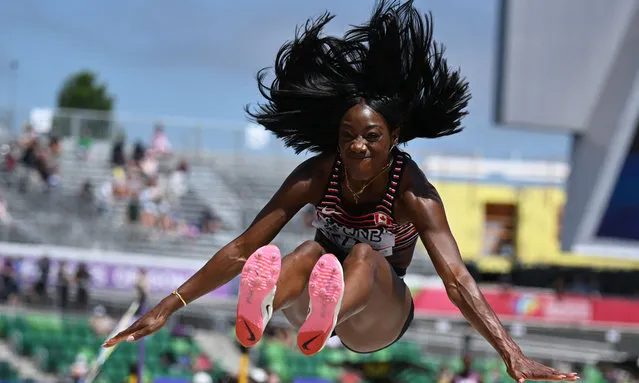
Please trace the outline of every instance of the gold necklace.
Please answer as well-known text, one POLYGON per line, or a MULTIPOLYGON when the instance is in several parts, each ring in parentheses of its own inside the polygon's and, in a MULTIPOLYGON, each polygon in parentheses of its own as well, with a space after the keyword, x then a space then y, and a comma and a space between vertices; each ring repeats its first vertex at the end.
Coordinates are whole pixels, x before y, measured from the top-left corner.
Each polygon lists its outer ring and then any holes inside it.
POLYGON ((352 195, 355 203, 358 204, 360 195, 364 192, 367 187, 387 170, 390 168, 393 162, 392 157, 389 162, 377 175, 370 180, 357 192, 353 191, 349 181, 346 166, 344 166, 345 177, 346 185, 349 191, 352 195))

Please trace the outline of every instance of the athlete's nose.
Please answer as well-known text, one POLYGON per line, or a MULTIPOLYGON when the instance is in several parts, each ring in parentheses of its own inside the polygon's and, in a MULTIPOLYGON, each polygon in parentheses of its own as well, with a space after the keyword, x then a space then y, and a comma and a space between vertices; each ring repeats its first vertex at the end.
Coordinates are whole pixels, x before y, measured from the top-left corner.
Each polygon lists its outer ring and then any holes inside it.
POLYGON ((366 141, 360 136, 359 135, 352 143, 350 149, 355 153, 361 154, 366 152, 366 141))

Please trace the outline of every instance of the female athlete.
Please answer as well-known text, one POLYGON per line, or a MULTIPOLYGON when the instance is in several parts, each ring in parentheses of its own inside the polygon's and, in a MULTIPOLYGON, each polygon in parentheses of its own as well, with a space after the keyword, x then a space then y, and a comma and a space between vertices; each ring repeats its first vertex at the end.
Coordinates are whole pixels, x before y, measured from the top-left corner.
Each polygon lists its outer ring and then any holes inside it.
POLYGON ((205 266, 134 324, 105 343, 106 348, 125 340, 135 341, 160 329, 170 315, 181 307, 241 275, 236 325, 237 337, 246 348, 257 343, 274 311, 280 310, 299 331, 298 346, 306 356, 319 352, 332 334, 336 334, 348 349, 367 354, 391 345, 403 335, 413 319, 414 309, 411 294, 402 279, 411 261, 418 236, 422 240, 452 302, 499 353, 515 380, 578 380, 576 373, 565 374, 527 358, 506 332, 463 263, 448 224, 441 199, 414 161, 397 146, 418 137, 433 138, 457 133, 469 99, 468 86, 457 71, 449 71, 442 48, 433 42, 430 15, 422 17, 411 3, 380 2, 368 24, 352 28, 341 38, 323 36, 320 31, 333 18, 328 14, 308 22, 302 32, 279 50, 274 67, 275 80, 267 87, 264 70, 258 74, 258 87, 268 102, 247 114, 299 153, 307 149, 318 154, 295 168, 245 232, 220 250, 205 266), (315 238, 304 242, 282 260, 276 246, 268 245, 291 218, 308 203, 316 207, 315 238))

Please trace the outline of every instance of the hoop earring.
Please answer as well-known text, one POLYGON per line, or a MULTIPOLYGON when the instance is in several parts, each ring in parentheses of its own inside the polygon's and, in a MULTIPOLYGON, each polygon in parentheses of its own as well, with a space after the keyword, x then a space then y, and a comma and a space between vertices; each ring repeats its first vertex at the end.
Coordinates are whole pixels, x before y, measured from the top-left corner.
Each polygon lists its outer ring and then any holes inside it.
POLYGON ((398 139, 396 139, 393 143, 389 151, 390 154, 397 146, 398 144, 398 139))

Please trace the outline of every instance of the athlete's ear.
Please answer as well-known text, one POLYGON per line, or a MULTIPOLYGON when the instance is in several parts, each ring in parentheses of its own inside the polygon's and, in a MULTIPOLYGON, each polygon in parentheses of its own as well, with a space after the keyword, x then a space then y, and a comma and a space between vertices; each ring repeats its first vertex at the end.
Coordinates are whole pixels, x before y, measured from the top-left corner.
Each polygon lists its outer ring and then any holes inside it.
POLYGON ((400 128, 395 128, 391 133, 391 147, 397 146, 399 143, 400 132, 400 128))

